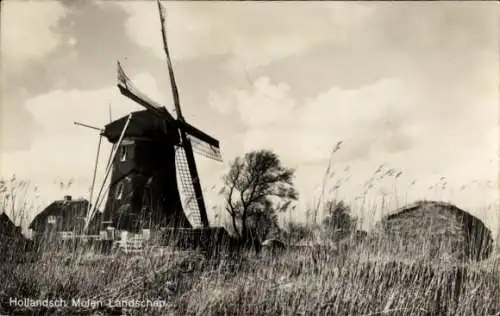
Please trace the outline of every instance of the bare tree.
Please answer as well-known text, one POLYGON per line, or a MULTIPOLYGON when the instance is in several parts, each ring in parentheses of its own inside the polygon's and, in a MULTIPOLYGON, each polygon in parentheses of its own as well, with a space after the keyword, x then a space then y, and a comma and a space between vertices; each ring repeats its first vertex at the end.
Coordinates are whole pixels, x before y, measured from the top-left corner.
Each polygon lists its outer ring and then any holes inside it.
POLYGON ((298 199, 298 194, 293 185, 294 170, 283 166, 278 156, 273 152, 269 150, 260 150, 249 152, 242 157, 238 157, 233 161, 228 173, 224 178, 224 186, 221 192, 225 199, 225 209, 231 215, 232 223, 235 232, 241 240, 246 241, 250 238, 254 239, 254 234, 248 226, 248 219, 259 214, 267 213, 269 215, 287 210, 289 208, 292 201, 298 199))

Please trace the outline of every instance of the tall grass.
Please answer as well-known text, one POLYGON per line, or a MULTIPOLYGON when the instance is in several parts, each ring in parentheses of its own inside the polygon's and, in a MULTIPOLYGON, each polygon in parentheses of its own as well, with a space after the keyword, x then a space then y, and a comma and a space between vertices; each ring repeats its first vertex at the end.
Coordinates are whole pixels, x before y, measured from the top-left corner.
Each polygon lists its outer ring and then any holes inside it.
MULTIPOLYGON (((413 259, 400 260, 383 252, 379 252, 371 245, 353 243, 339 251, 330 247, 290 249, 279 255, 245 253, 236 258, 220 257, 209 259, 196 252, 172 252, 159 256, 149 253, 133 256, 118 254, 106 256, 88 252, 48 252, 35 262, 5 264, 0 267, 0 299, 1 313, 13 313, 17 308, 9 304, 9 298, 30 298, 34 299, 61 298, 68 302, 73 299, 90 300, 104 304, 96 307, 71 306, 45 311, 66 314, 101 312, 125 312, 120 308, 110 309, 106 302, 118 300, 127 301, 146 299, 157 299, 167 303, 160 308, 146 307, 127 310, 133 314, 215 315, 401 315, 492 315, 500 310, 500 261, 493 260, 477 263, 463 263, 441 260, 430 262, 424 260, 426 248, 413 259)), ((18 309, 25 312, 30 309, 18 309)))
MULTIPOLYGON (((0 314, 35 312, 59 315, 109 313, 141 315, 398 315, 490 315, 500 312, 500 261, 498 257, 477 263, 456 261, 445 256, 434 256, 436 245, 415 247, 411 257, 385 251, 389 242, 382 234, 373 234, 363 242, 349 241, 341 248, 326 246, 289 248, 280 254, 263 253, 259 255, 251 253, 239 253, 236 257, 225 253, 209 258, 197 252, 168 252, 160 255, 148 251, 134 256, 117 253, 105 256, 90 250, 78 250, 71 252, 51 250, 45 252, 35 261, 3 263, 0 267, 0 314), (59 298, 67 302, 67 306, 49 309, 42 307, 19 307, 10 303, 11 298, 52 299, 59 298), (109 302, 120 301, 131 302, 144 299, 163 301, 162 306, 123 307, 111 306, 109 302), (71 299, 100 303, 93 306, 72 306, 71 299)), ((365 185, 365 193, 352 203, 359 202, 361 218, 369 221, 393 208, 386 200, 370 200, 369 193, 377 180, 386 177, 398 178, 399 171, 381 167, 365 185)), ((336 180, 333 186, 328 187, 328 181, 334 172, 329 167, 323 185, 322 198, 326 199, 337 190, 344 180, 336 180)), ((421 235, 424 240, 430 232, 422 229, 421 235)), ((319 208, 317 203, 313 217, 317 220, 319 208)), ((443 244, 440 248, 445 249, 449 245, 443 244)))
POLYGON ((0 213, 6 213, 13 222, 14 224, 26 229, 37 206, 37 193, 38 189, 36 185, 33 185, 27 181, 17 179, 14 174, 10 179, 0 179, 0 213))

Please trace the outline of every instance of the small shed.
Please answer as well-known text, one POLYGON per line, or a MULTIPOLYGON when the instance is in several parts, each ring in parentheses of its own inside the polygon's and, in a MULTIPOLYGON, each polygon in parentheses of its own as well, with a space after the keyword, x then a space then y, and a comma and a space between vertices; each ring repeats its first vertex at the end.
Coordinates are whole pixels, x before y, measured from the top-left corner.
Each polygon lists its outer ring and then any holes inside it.
MULTIPOLYGON (((53 202, 35 217, 29 226, 33 231, 36 237, 48 233, 65 233, 82 234, 89 204, 89 202, 85 199, 74 199, 70 196, 65 196, 63 200, 58 200, 53 202)), ((90 230, 97 235, 99 231, 98 223, 94 221, 90 227, 90 230)))
POLYGON ((445 256, 458 260, 481 260, 490 256, 493 249, 493 242, 492 233, 481 220, 452 204, 438 201, 419 201, 397 210, 393 213, 383 218, 378 227, 386 237, 384 246, 394 252, 395 255, 414 254, 420 254, 424 252, 431 258, 445 256))

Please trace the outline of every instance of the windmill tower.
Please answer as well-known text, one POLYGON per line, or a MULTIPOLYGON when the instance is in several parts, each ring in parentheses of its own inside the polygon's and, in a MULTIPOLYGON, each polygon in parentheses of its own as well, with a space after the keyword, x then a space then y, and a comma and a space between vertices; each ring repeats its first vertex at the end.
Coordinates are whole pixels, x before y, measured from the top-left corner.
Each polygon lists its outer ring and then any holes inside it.
POLYGON ((118 79, 117 85, 122 95, 141 105, 144 109, 113 121, 106 125, 100 134, 114 145, 106 177, 111 174, 107 199, 103 214, 103 223, 118 230, 135 231, 145 228, 158 227, 176 227, 189 228, 198 227, 209 228, 209 223, 199 177, 194 156, 195 152, 213 160, 222 161, 219 146, 219 141, 186 122, 182 114, 178 92, 168 49, 164 24, 164 8, 158 0, 162 33, 176 114, 175 119, 164 106, 154 101, 137 89, 124 71, 120 62, 117 63, 118 79))

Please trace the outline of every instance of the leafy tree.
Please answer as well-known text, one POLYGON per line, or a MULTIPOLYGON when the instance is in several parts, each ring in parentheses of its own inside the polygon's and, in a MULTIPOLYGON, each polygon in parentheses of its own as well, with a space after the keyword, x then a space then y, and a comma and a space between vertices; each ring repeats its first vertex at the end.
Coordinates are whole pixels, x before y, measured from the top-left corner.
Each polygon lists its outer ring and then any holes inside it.
MULTIPOLYGON (((254 212, 249 215, 247 219, 247 226, 249 230, 255 233, 259 240, 264 240, 272 238, 278 238, 280 234, 281 230, 278 224, 278 217, 276 213, 272 209, 268 209, 261 212, 254 212)), ((269 207, 273 207, 270 204, 269 207)))
POLYGON ((344 238, 356 230, 357 220, 356 218, 352 216, 350 207, 342 201, 330 200, 325 205, 325 211, 326 215, 322 223, 328 237, 334 240, 339 240, 344 238))
MULTIPOLYGON (((247 153, 242 157, 237 157, 232 163, 228 174, 224 176, 224 186, 220 193, 225 197, 225 208, 231 217, 233 228, 238 237, 244 241, 254 240, 258 238, 257 227, 261 226, 263 220, 276 221, 275 213, 286 211, 290 206, 291 202, 298 198, 298 194, 293 185, 294 170, 283 166, 277 154, 269 150, 258 150, 247 153), (256 223, 261 223, 250 225, 249 219, 256 223)), ((265 229, 259 234, 266 235, 265 229)))

